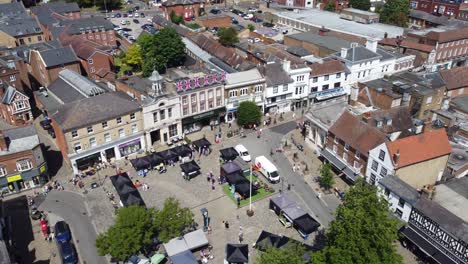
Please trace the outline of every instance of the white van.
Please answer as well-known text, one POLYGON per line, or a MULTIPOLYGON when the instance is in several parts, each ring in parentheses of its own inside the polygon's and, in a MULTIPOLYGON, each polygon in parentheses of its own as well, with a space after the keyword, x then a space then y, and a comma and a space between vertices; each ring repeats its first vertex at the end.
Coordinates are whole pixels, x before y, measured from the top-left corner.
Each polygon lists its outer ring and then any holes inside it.
POLYGON ((276 167, 264 156, 260 156, 255 158, 255 166, 260 169, 259 170, 269 181, 273 183, 281 181, 280 180, 280 176, 278 171, 276 167))
POLYGON ((237 145, 234 148, 243 161, 248 162, 249 162, 251 161, 251 157, 247 149, 241 144, 237 145))

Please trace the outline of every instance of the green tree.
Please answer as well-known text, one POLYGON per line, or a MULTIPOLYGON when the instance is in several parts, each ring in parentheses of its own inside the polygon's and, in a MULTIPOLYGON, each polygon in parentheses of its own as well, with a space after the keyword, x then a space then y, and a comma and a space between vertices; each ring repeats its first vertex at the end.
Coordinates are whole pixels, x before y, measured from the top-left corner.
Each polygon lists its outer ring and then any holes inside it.
POLYGON ((331 165, 327 163, 326 164, 322 164, 320 167, 320 186, 328 190, 333 187, 334 182, 335 184, 334 176, 331 169, 331 165))
POLYGON ((143 59, 141 50, 139 46, 135 44, 130 47, 125 54, 125 56, 122 61, 124 63, 130 65, 133 69, 137 71, 142 69, 143 59))
POLYGON ((361 10, 368 11, 371 6, 370 0, 350 0, 349 2, 349 6, 353 8, 359 9, 361 10))
POLYGON ((409 0, 389 0, 385 2, 385 3, 380 13, 380 21, 384 23, 392 24, 403 27, 407 27, 407 18, 409 14, 409 0))
POLYGON ((335 10, 335 3, 333 2, 329 2, 325 7, 324 9, 327 11, 329 11, 334 12, 335 10))
POLYGON ((240 103, 238 108, 237 111, 238 114, 237 123, 241 126, 252 124, 256 124, 260 122, 262 114, 259 108, 256 104, 255 102, 249 101, 245 101, 240 103))
POLYGON ((107 254, 121 261, 124 261, 134 254, 138 253, 146 245, 150 244, 156 230, 153 218, 154 210, 147 210, 146 208, 137 206, 132 206, 118 209, 115 223, 105 233, 99 234, 96 240, 96 245, 99 255, 103 256, 107 254))
POLYGON ((140 47, 143 57, 143 75, 146 77, 150 75, 154 69, 163 74, 167 68, 179 66, 183 64, 185 60, 185 45, 175 29, 170 27, 167 27, 162 29, 156 34, 151 35, 147 34, 138 38, 137 43, 140 47))
POLYGON ((252 24, 248 24, 247 28, 248 28, 250 32, 253 32, 255 30, 255 26, 252 24))
POLYGON ((218 31, 219 42, 224 46, 232 46, 240 41, 239 40, 237 33, 237 31, 232 27, 228 27, 230 28, 220 28, 218 31))
POLYGON ((172 22, 178 25, 180 24, 184 24, 184 20, 182 16, 176 14, 174 10, 172 10, 170 14, 170 18, 171 22, 172 22))
POLYGON ((259 254, 255 260, 254 264, 306 264, 302 257, 305 252, 305 250, 302 246, 297 243, 290 243, 280 249, 274 247, 270 247, 264 252, 259 254))
POLYGON ((177 200, 173 198, 168 198, 165 202, 163 207, 161 210, 157 210, 155 214, 155 220, 157 223, 157 227, 158 239, 164 242, 168 242, 172 238, 181 236, 184 229, 193 224, 193 214, 189 208, 182 208, 177 200))
POLYGON ((354 186, 346 193, 343 204, 338 207, 335 214, 336 216, 334 221, 332 221, 325 235, 326 244, 325 248, 317 252, 311 253, 312 263, 328 263, 332 264, 365 263, 398 264, 403 262, 402 258, 396 251, 394 243, 398 237, 398 220, 389 217, 389 209, 387 201, 378 195, 375 186, 367 184, 361 178, 356 181, 354 186))

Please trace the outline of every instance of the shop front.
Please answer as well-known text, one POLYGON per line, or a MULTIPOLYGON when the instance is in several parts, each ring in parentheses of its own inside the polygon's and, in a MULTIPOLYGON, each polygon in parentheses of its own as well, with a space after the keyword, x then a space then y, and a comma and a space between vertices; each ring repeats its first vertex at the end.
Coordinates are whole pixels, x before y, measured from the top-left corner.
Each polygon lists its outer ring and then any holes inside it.
POLYGON ((119 145, 119 151, 121 156, 125 156, 136 153, 142 149, 141 142, 141 140, 140 139, 137 139, 130 141, 123 144, 119 145))
POLYGON ((16 174, 6 176, 0 178, 0 186, 1 194, 5 195, 43 186, 48 180, 48 175, 47 171, 48 171, 47 165, 45 162, 39 166, 29 171, 19 172, 16 174))
POLYGON ((225 107, 224 107, 206 112, 192 116, 182 119, 182 125, 183 131, 185 135, 201 130, 203 126, 212 125, 216 125, 220 123, 225 121, 225 116, 226 114, 225 107))

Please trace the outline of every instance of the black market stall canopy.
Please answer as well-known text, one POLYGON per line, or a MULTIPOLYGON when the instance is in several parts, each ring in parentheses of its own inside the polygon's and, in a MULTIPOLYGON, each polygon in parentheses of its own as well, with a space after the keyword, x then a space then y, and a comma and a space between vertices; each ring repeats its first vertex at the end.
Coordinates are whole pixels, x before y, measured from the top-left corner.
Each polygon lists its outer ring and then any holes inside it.
POLYGON ((240 184, 245 183, 249 184, 251 182, 239 173, 235 173, 233 174, 229 174, 226 176, 226 180, 231 186, 232 184, 236 185, 240 184))
MULTIPOLYGON (((245 197, 250 197, 250 183, 248 180, 247 182, 243 182, 235 185, 235 191, 239 193, 242 197, 247 198, 245 197)), ((255 190, 252 187, 252 192, 253 194, 255 190)))
POLYGON ((132 205, 137 205, 146 207, 146 206, 139 192, 135 187, 126 172, 122 174, 111 176, 110 179, 120 198, 120 200, 124 207, 132 205))
POLYGON ((150 168, 152 164, 151 159, 147 156, 144 157, 133 159, 130 161, 132 165, 137 171, 141 170, 148 169, 150 168))
POLYGON ((246 244, 229 244, 229 242, 226 246, 226 261, 229 263, 247 263, 249 262, 248 255, 248 245, 246 244))
POLYGON ((298 231, 302 236, 306 236, 316 231, 320 226, 320 224, 308 214, 306 214, 297 218, 293 221, 293 225, 298 231))
POLYGON ((221 149, 220 152, 220 156, 222 160, 227 161, 231 161, 235 159, 238 155, 237 151, 233 148, 231 147, 229 148, 221 149))
POLYGON ((289 198, 286 194, 283 193, 270 198, 270 202, 269 207, 271 210, 275 211, 276 214, 280 214, 283 209, 290 206, 295 206, 296 204, 294 201, 289 198))
POLYGON ((310 253, 319 250, 319 248, 315 246, 311 246, 285 236, 277 235, 263 230, 254 245, 254 247, 260 251, 266 251, 269 247, 273 247, 281 249, 292 244, 300 245, 305 249, 305 253, 302 255, 302 259, 307 263, 310 263, 310 253))
POLYGON ((287 218, 289 222, 293 223, 295 219, 296 219, 306 214, 306 212, 301 208, 295 204, 285 207, 282 211, 283 215, 287 218))
POLYGON ((167 162, 171 160, 173 161, 177 161, 179 157, 179 156, 174 150, 170 149, 169 149, 157 153, 163 160, 167 162))
POLYGON ((250 163, 243 160, 242 159, 241 157, 236 157, 236 159, 234 161, 241 169, 242 170, 244 175, 246 176, 250 175, 251 164, 250 163))
POLYGON ((200 168, 198 164, 194 161, 193 160, 191 161, 186 163, 180 164, 180 166, 181 170, 185 173, 185 175, 191 176, 194 175, 198 175, 200 172, 200 168))
POLYGON ((266 231, 262 231, 260 235, 255 244, 255 246, 258 250, 263 251, 270 247, 277 247, 278 243, 282 237, 278 235, 276 235, 266 231))
POLYGON ((212 144, 205 138, 201 138, 201 139, 193 141, 192 143, 196 148, 196 149, 198 152, 200 148, 202 148, 208 147, 212 144))
POLYGON ((162 156, 158 153, 153 153, 147 156, 149 160, 150 160, 153 167, 158 166, 162 163, 164 163, 164 160, 162 156))
POLYGON ((186 157, 191 155, 192 153, 192 149, 188 146, 184 144, 184 145, 177 146, 171 149, 179 156, 182 157, 186 157))
POLYGON ((220 175, 223 176, 227 176, 233 174, 238 174, 238 173, 242 174, 242 170, 239 165, 235 162, 230 162, 223 164, 221 167, 220 175))

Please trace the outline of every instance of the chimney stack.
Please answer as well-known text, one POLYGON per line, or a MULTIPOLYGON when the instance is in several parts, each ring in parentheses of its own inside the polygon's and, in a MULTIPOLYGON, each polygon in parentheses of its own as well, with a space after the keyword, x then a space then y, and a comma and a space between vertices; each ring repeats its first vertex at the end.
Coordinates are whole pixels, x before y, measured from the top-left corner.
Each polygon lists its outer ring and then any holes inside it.
POLYGON ((377 48, 377 40, 373 39, 367 39, 366 44, 366 48, 374 52, 376 52, 377 48))
POLYGON ((394 166, 398 166, 399 159, 400 155, 399 148, 396 152, 395 154, 394 152, 393 159, 393 163, 396 165, 394 166))
POLYGON ((5 136, 2 131, 1 133, 0 131, 0 150, 3 151, 8 150, 8 148, 5 136))
POLYGON ((345 48, 341 48, 341 56, 342 58, 346 58, 347 54, 347 50, 349 49, 345 48))
POLYGON ((363 112, 362 119, 365 123, 369 123, 369 121, 371 118, 371 113, 369 112, 365 112, 364 114, 363 112))
POLYGON ((291 62, 288 60, 284 60, 283 63, 283 70, 289 74, 290 70, 291 62))

